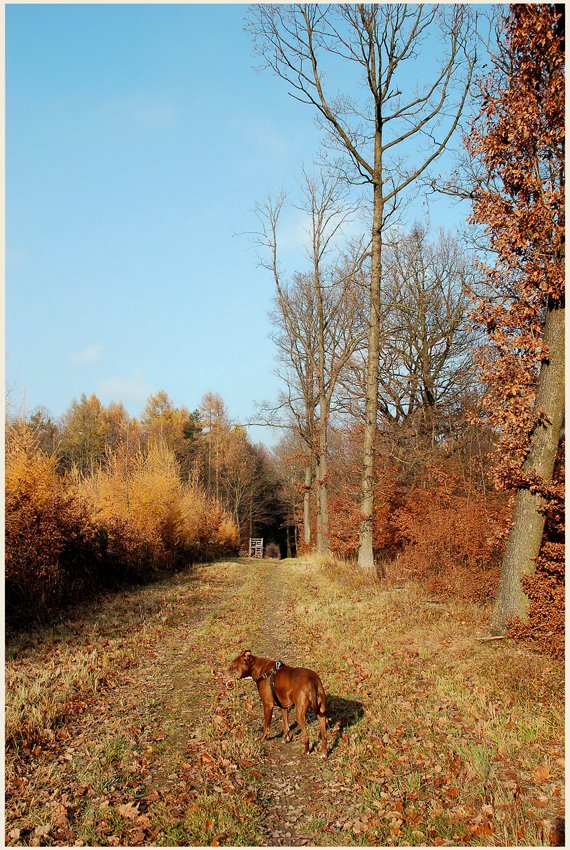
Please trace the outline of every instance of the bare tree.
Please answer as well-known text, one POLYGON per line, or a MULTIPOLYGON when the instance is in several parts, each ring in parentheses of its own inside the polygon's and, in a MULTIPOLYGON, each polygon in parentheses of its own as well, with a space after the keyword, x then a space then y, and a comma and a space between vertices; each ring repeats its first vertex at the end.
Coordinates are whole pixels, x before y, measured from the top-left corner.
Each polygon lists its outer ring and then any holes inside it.
POLYGON ((470 47, 469 9, 466 5, 346 4, 333 5, 307 4, 263 4, 250 6, 249 29, 265 66, 287 82, 292 96, 316 109, 319 123, 326 131, 327 145, 342 155, 333 165, 349 182, 370 185, 372 193, 371 269, 369 295, 369 324, 364 437, 360 541, 358 562, 361 569, 373 569, 374 442, 377 420, 378 372, 380 337, 382 254, 385 227, 404 196, 444 149, 457 126, 469 88, 475 59, 470 47), (435 25, 441 38, 440 60, 430 76, 430 62, 422 62, 422 79, 415 91, 410 89, 409 72, 435 25), (362 97, 327 90, 322 65, 322 59, 341 62, 343 76, 363 92, 362 97))
POLYGON ((416 223, 408 235, 399 235, 386 251, 386 282, 384 295, 385 315, 380 363, 380 391, 379 406, 382 419, 401 428, 416 412, 420 413, 424 435, 432 442, 446 432, 447 413, 460 404, 472 381, 472 352, 475 336, 468 323, 468 315, 472 305, 469 297, 475 265, 457 240, 440 230, 436 240, 431 240, 427 228, 416 223))
POLYGON ((280 269, 277 256, 277 227, 284 197, 257 206, 257 213, 262 227, 256 243, 269 251, 260 262, 272 270, 276 287, 275 308, 271 317, 279 331, 274 336, 287 381, 287 393, 281 399, 297 421, 298 431, 309 449, 305 471, 305 523, 309 521, 308 498, 314 460, 317 490, 317 550, 323 552, 328 551, 328 431, 333 399, 339 377, 358 346, 362 344, 362 327, 355 321, 359 276, 362 264, 363 246, 358 242, 347 252, 335 256, 335 262, 327 262, 332 252, 338 252, 337 241, 354 210, 347 202, 343 184, 337 177, 303 174, 303 210, 308 216, 306 249, 309 261, 309 272, 296 274, 288 281, 280 269))
MULTIPOLYGON (((18 389, 19 381, 19 373, 11 382, 5 381, 5 426, 16 420, 25 418, 25 390, 22 391, 18 389), (22 401, 16 401, 17 396, 22 396, 22 401)), ((9 353, 7 352, 4 359, 7 360, 9 353)))
POLYGON ((303 524, 305 545, 311 545, 312 536, 310 504, 311 491, 315 476, 315 444, 317 437, 317 413, 318 397, 315 371, 317 338, 314 306, 310 290, 306 293, 305 280, 302 276, 296 276, 292 290, 288 287, 282 288, 282 298, 286 304, 285 312, 278 294, 274 299, 274 308, 269 315, 276 330, 271 336, 277 350, 277 367, 274 372, 282 381, 285 388, 278 393, 277 403, 271 406, 265 403, 261 409, 274 427, 278 423, 294 431, 300 438, 304 454, 303 489, 303 524), (293 334, 289 328, 293 322, 293 334))

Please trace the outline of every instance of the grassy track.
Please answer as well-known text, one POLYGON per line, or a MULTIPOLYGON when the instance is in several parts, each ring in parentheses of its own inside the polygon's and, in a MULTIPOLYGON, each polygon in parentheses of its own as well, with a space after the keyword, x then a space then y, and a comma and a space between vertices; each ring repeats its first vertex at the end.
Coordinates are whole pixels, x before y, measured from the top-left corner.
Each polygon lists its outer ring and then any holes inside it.
MULTIPOLYGON (((316 561, 241 561, 208 565, 155 586, 108 598, 94 611, 55 629, 7 643, 6 843, 14 845, 313 845, 548 845, 556 819, 563 815, 564 739, 563 667, 507 641, 479 643, 489 613, 469 604, 433 604, 414 587, 388 590, 316 561), (263 714, 254 683, 245 679, 228 690, 218 672, 245 646, 257 653, 318 670, 328 695, 330 757, 324 762, 314 753, 303 759, 299 736, 285 745, 276 715, 268 741, 259 745, 263 714)), ((308 725, 313 742, 318 740, 315 719, 308 725)))

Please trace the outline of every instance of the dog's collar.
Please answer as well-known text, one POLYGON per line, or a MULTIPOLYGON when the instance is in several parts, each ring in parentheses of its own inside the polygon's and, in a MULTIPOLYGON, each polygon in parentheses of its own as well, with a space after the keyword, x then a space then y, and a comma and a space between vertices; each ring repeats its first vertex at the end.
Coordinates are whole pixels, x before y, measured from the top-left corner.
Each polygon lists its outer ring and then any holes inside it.
POLYGON ((281 661, 277 661, 275 665, 272 669, 268 671, 259 678, 255 680, 255 683, 258 684, 276 672, 281 667, 285 664, 281 661))

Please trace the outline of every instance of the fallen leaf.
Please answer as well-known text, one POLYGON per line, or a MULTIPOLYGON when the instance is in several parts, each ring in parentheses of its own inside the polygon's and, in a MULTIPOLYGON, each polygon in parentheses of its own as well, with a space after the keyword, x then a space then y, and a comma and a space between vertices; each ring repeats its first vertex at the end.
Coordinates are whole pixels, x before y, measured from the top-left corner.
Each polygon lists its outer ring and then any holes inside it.
POLYGON ((68 825, 67 814, 67 810, 64 805, 58 804, 55 808, 52 814, 51 819, 51 826, 55 829, 60 828, 64 828, 68 825))
POLYGON ((139 815, 138 808, 131 803, 126 803, 128 804, 121 805, 117 807, 117 811, 121 816, 126 818, 132 820, 136 819, 139 815))
POLYGON ((540 784, 546 781, 550 778, 550 769, 548 765, 541 765, 537 767, 533 773, 533 777, 536 783, 540 784))
POLYGON ((51 828, 49 824, 41 825, 35 828, 34 835, 40 838, 46 838, 50 835, 51 828))

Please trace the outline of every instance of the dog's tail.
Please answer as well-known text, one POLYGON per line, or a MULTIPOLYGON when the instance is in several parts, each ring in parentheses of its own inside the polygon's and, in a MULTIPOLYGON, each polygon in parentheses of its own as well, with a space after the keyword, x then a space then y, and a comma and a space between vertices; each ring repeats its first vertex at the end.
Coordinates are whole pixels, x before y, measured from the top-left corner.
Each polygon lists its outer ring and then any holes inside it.
POLYGON ((320 679, 317 679, 311 683, 311 706, 316 717, 319 715, 324 716, 326 713, 326 697, 324 689, 320 679))

